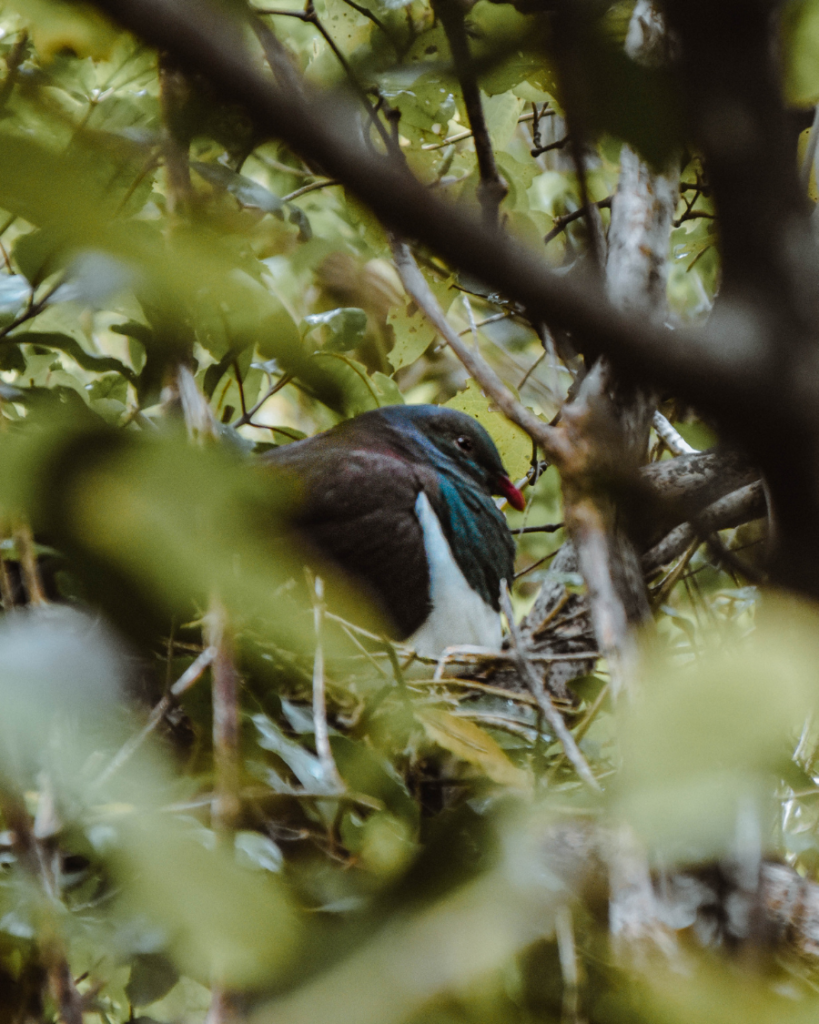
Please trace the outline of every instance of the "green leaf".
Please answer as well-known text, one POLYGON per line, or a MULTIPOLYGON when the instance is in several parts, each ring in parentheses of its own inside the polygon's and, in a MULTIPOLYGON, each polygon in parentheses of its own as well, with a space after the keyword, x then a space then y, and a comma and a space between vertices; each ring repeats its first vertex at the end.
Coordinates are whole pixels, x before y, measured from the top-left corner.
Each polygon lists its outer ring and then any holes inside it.
POLYGON ((437 330, 412 302, 405 306, 392 308, 386 320, 394 332, 395 342, 387 357, 395 371, 413 363, 421 356, 437 337, 437 330))
POLYGON ((281 215, 283 207, 282 200, 268 189, 251 179, 241 175, 218 163, 204 163, 200 161, 192 161, 190 166, 208 182, 227 191, 237 199, 241 205, 262 210, 266 212, 281 215))
POLYGON ((165 955, 156 953, 138 954, 132 962, 131 975, 125 990, 130 1002, 135 1006, 146 1006, 159 1000, 171 990, 178 981, 180 976, 178 970, 165 955))
POLYGON ((506 92, 492 97, 483 97, 483 105, 487 127, 493 147, 503 151, 517 130, 517 120, 524 107, 524 101, 510 93, 506 92))
POLYGON ((109 374, 94 381, 87 386, 89 397, 94 400, 113 400, 124 403, 127 397, 128 383, 124 376, 117 374, 109 374))
POLYGON ((515 766, 504 751, 488 733, 474 723, 437 709, 416 710, 416 717, 423 726, 429 737, 438 745, 478 768, 496 783, 522 789, 531 788, 531 778, 526 772, 515 766))
POLYGON ((785 90, 788 102, 800 106, 812 106, 819 100, 819 0, 797 0, 786 5, 782 23, 782 35, 784 46, 785 90))
POLYGON ((62 265, 64 261, 64 241, 60 232, 44 229, 29 232, 18 237, 12 248, 13 257, 20 270, 32 285, 38 284, 62 265))
POLYGON ((117 29, 90 6, 83 4, 72 5, 56 0, 17 0, 10 5, 18 8, 29 24, 34 44, 40 56, 46 60, 65 50, 69 50, 81 57, 90 56, 99 59, 109 56, 118 35, 117 29))
POLYGON ((322 326, 324 335, 323 350, 333 352, 345 352, 357 347, 363 340, 367 325, 367 314, 360 308, 341 307, 326 312, 308 315, 303 320, 309 331, 322 326))
POLYGON ((136 380, 136 376, 132 370, 120 361, 110 356, 99 356, 89 353, 72 337, 66 334, 44 333, 33 330, 19 333, 13 337, 15 342, 39 346, 64 352, 82 367, 87 370, 100 373, 112 371, 132 382, 136 380))

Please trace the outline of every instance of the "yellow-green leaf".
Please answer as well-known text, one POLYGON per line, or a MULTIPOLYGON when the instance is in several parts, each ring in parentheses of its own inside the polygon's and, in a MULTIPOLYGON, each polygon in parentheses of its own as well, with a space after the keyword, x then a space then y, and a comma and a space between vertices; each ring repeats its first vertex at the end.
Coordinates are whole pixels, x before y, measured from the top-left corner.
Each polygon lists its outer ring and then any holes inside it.
MULTIPOLYGON (((806 152, 811 129, 807 127, 800 135, 798 141, 797 157, 800 168, 803 162, 806 152)), ((819 201, 819 188, 817 188, 817 181, 815 163, 811 168, 807 190, 808 196, 813 202, 819 201)))
POLYGON ((430 739, 456 756, 478 768, 495 783, 521 788, 528 788, 531 783, 529 774, 515 766, 504 751, 488 733, 471 721, 438 709, 425 709, 416 712, 416 718, 423 726, 430 739))
POLYGON ((785 94, 791 105, 808 106, 815 104, 819 96, 819 11, 818 0, 808 0, 805 2, 791 5, 786 9, 783 21, 784 79, 785 94))
POLYGON ((518 480, 526 475, 532 457, 532 442, 526 433, 495 409, 474 379, 470 379, 465 390, 446 403, 447 407, 460 410, 475 418, 489 433, 496 445, 508 474, 512 480, 518 480))
POLYGON ((395 343, 388 357, 393 369, 397 370, 410 364, 420 357, 434 340, 437 334, 436 329, 414 305, 410 303, 405 307, 399 306, 391 310, 387 318, 394 331, 395 343))
POLYGON ((90 6, 83 4, 68 4, 51 0, 16 0, 13 4, 28 21, 33 43, 38 53, 46 62, 63 51, 70 51, 82 58, 90 56, 95 59, 104 59, 108 57, 119 34, 117 29, 90 6))

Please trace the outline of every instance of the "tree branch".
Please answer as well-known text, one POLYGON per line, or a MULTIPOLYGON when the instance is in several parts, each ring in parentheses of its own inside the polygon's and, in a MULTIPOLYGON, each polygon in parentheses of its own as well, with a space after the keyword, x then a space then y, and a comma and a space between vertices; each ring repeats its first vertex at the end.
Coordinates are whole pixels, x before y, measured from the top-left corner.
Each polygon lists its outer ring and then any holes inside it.
POLYGON ((509 419, 525 430, 555 461, 560 461, 569 454, 564 441, 562 431, 545 423, 518 402, 506 386, 476 351, 465 344, 447 321, 434 295, 420 271, 409 247, 406 243, 391 239, 391 249, 397 270, 406 291, 433 324, 469 372, 509 419))
POLYGON ((509 238, 488 230, 460 210, 435 198, 398 163, 368 151, 346 130, 337 105, 284 92, 258 73, 242 44, 238 24, 204 0, 94 0, 96 6, 152 44, 171 50, 183 64, 207 76, 230 96, 243 103, 259 126, 285 141, 305 159, 316 162, 365 202, 388 227, 407 237, 420 239, 444 258, 526 307, 530 316, 592 339, 596 345, 616 358, 621 369, 642 380, 649 379, 725 418, 740 410, 747 414, 749 400, 771 407, 766 362, 755 345, 738 338, 727 360, 717 332, 660 331, 639 318, 616 312, 593 282, 576 283, 554 273, 541 258, 509 238))
POLYGON ((480 178, 478 189, 478 198, 483 211, 484 223, 488 229, 497 228, 499 207, 508 190, 508 185, 499 174, 485 118, 476 75, 469 47, 463 10, 457 0, 434 0, 433 6, 443 25, 451 51, 456 75, 460 84, 470 126, 473 135, 480 178))
MULTIPOLYGON (((579 207, 578 209, 564 215, 555 218, 553 227, 544 238, 544 244, 547 245, 555 238, 564 231, 567 226, 574 221, 584 216, 586 211, 583 207, 579 207)), ((608 196, 594 204, 598 209, 611 208, 613 196, 608 196)))
POLYGON ((759 480, 715 501, 698 514, 693 524, 687 521, 674 529, 642 556, 641 562, 646 575, 650 575, 682 554, 694 540, 766 515, 766 503, 763 485, 759 480))

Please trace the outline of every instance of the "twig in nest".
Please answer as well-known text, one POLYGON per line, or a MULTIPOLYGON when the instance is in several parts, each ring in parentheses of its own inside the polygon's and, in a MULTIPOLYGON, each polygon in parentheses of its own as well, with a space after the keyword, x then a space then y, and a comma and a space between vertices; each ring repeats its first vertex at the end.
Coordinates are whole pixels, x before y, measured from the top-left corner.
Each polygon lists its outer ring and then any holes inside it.
POLYGON ((154 730, 178 698, 199 680, 216 656, 217 649, 211 646, 203 650, 151 711, 149 718, 143 729, 124 744, 93 784, 94 788, 104 783, 126 763, 154 730))
POLYGON ((669 573, 651 596, 651 602, 654 609, 659 608, 682 575, 701 543, 701 539, 698 535, 691 543, 677 564, 669 573))
POLYGON ((507 587, 503 582, 501 590, 501 606, 507 621, 515 659, 522 676, 536 700, 543 714, 563 748, 565 754, 576 770, 581 779, 594 791, 599 792, 600 787, 576 742, 561 716, 554 706, 541 681, 527 658, 515 619, 507 587))

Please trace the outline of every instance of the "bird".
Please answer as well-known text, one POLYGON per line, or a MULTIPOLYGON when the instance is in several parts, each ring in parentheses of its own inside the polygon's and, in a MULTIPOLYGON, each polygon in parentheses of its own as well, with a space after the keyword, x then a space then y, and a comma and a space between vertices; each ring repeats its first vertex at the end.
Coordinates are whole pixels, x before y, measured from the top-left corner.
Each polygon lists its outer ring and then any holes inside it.
POLYGON ((437 657, 449 646, 472 645, 501 648, 500 585, 513 579, 515 544, 505 518, 492 497, 500 494, 516 509, 523 510, 526 499, 510 479, 491 436, 472 416, 441 405, 388 405, 359 414, 318 435, 278 447, 259 457, 266 468, 290 478, 296 496, 288 517, 290 527, 312 552, 339 570, 381 611, 392 639, 407 644, 422 656, 437 657))

